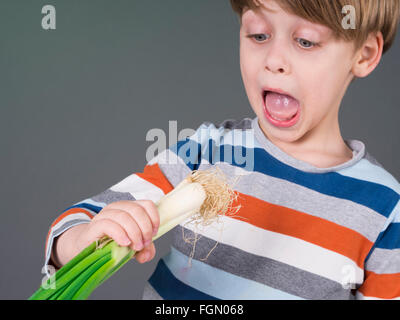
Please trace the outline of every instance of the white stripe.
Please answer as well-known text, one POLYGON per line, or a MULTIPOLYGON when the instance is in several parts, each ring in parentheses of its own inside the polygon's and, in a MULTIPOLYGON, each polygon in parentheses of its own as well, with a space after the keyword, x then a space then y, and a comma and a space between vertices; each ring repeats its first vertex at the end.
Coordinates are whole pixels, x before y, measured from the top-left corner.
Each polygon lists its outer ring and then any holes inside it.
POLYGON ((383 230, 386 230, 390 223, 400 223, 400 200, 399 200, 394 208, 392 212, 388 218, 383 228, 383 230))
POLYGON ((391 299, 385 299, 374 297, 368 296, 364 296, 361 292, 357 291, 356 294, 356 299, 359 300, 400 300, 400 297, 398 297, 391 299))
POLYGON ((353 166, 337 171, 340 174, 350 177, 379 184, 386 186, 391 189, 400 194, 400 184, 389 172, 382 168, 378 166, 373 164, 365 159, 363 159, 353 166))
MULTIPOLYGON (((102 202, 98 202, 91 199, 92 198, 88 198, 86 199, 81 201, 74 204, 73 206, 79 205, 83 203, 85 203, 100 207, 104 207, 108 204, 102 202)), ((87 210, 91 211, 90 209, 87 210)), ((96 212, 93 213, 96 214, 96 212)))
MULTIPOLYGON (((83 207, 74 207, 67 209, 69 210, 63 210, 65 211, 63 212, 68 211, 72 209, 80 209, 84 210, 88 212, 94 216, 98 213, 97 212, 90 209, 82 206, 83 207)), ((79 203, 75 205, 83 204, 83 202, 79 203)))
POLYGON ((393 222, 396 223, 400 223, 400 199, 399 201, 394 209, 392 215, 393 213, 393 222))
POLYGON ((275 260, 289 265, 302 270, 310 272, 337 282, 344 285, 349 278, 353 279, 352 283, 357 283, 361 284, 363 281, 363 270, 356 265, 354 261, 340 254, 297 238, 259 228, 248 223, 224 216, 219 219, 220 223, 214 223, 208 226, 196 226, 193 222, 189 223, 190 219, 181 224, 186 228, 214 240, 250 253, 256 255, 275 260))
POLYGON ((136 200, 141 200, 145 199, 147 200, 151 200, 155 202, 159 200, 164 194, 164 193, 161 189, 149 182, 143 179, 135 174, 132 174, 110 188, 110 190, 117 192, 127 192, 131 194, 136 200))
MULTIPOLYGON (((56 230, 57 229, 67 222, 71 221, 76 219, 83 220, 91 221, 91 218, 86 215, 85 213, 77 212, 68 215, 62 219, 55 225, 52 228, 52 230, 56 230)), ((84 210, 86 210, 86 208, 81 208, 84 210)), ((73 209, 75 209, 74 207, 73 209)))

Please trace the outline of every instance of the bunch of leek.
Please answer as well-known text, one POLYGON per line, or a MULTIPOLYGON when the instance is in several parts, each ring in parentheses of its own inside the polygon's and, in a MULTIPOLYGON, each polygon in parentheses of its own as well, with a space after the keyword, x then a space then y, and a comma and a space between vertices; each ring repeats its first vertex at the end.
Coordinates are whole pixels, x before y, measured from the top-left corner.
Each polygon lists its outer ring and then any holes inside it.
MULTIPOLYGON (((134 256, 135 252, 128 247, 121 247, 112 239, 106 237, 91 244, 66 264, 47 280, 47 284, 40 287, 28 300, 83 300, 88 298, 92 292, 134 256)), ((226 181, 224 176, 219 170, 209 170, 199 171, 195 170, 175 188, 159 200, 156 204, 160 217, 160 226, 157 235, 153 237, 153 241, 157 239, 187 219, 197 221, 205 225, 215 220, 219 215, 227 213, 236 197, 235 193, 226 181)))

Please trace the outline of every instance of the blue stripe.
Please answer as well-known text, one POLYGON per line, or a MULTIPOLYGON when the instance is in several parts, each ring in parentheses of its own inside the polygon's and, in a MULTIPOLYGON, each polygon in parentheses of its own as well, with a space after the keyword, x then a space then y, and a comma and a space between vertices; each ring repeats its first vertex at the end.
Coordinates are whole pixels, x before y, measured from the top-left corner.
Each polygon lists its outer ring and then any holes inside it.
POLYGON ((400 194, 400 183, 396 179, 396 178, 383 168, 373 164, 364 158, 362 159, 354 165, 337 171, 339 174, 351 177, 357 179, 368 181, 384 185, 390 188, 399 194, 400 194))
POLYGON ((72 208, 83 208, 88 209, 94 212, 99 213, 103 208, 101 207, 86 203, 80 203, 76 205, 74 205, 69 207, 62 212, 64 212, 72 208))
POLYGON ((272 156, 262 148, 246 148, 242 146, 222 145, 216 146, 214 140, 209 139, 203 148, 196 142, 187 138, 186 140, 178 142, 171 150, 175 152, 188 166, 192 170, 196 170, 199 166, 202 158, 213 164, 219 161, 243 168, 248 167, 248 164, 241 164, 243 156, 254 153, 253 163, 254 171, 270 176, 286 180, 319 192, 331 196, 352 201, 367 207, 386 217, 388 217, 399 200, 400 195, 390 188, 380 184, 368 181, 357 179, 339 174, 335 172, 321 173, 311 173, 302 171, 281 162, 272 156), (226 159, 224 147, 232 150, 226 153, 234 155, 226 159), (240 161, 236 161, 235 155, 240 155, 240 161))
POLYGON ((376 243, 376 247, 378 248, 387 249, 400 249, 400 223, 391 223, 385 231, 380 234, 376 243))
POLYGON ((220 300, 213 297, 195 289, 185 284, 176 278, 174 276, 168 268, 162 259, 160 259, 155 270, 149 280, 149 282, 152 286, 163 299, 168 300, 220 300))
POLYGON ((188 166, 190 170, 197 170, 199 163, 200 165, 201 159, 201 145, 194 142, 188 138, 184 139, 186 140, 179 141, 174 145, 170 148, 170 150, 175 152, 178 156, 182 158, 187 166, 188 166))

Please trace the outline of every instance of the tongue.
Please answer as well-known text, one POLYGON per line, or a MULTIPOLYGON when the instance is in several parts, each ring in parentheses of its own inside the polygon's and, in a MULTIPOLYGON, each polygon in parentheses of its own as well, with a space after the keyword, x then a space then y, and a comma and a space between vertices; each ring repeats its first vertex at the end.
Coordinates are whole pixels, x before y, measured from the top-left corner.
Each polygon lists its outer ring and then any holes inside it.
POLYGON ((268 92, 266 96, 265 101, 266 107, 268 111, 273 117, 283 121, 291 119, 298 112, 299 108, 299 102, 295 99, 289 96, 272 92, 268 92))

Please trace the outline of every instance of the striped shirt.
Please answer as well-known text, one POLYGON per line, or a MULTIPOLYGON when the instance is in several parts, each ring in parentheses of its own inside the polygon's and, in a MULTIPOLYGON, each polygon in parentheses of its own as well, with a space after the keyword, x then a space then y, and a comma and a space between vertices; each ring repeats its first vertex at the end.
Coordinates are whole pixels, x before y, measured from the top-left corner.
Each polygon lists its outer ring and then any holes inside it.
POLYGON ((174 234, 170 252, 160 260, 144 289, 143 299, 378 299, 400 299, 400 183, 367 152, 363 142, 356 140, 344 140, 353 152, 353 158, 345 163, 329 168, 319 168, 290 156, 269 141, 260 128, 256 119, 226 120, 217 126, 209 122, 203 123, 194 134, 162 152, 149 161, 142 172, 132 174, 100 194, 79 202, 68 208, 52 223, 46 239, 45 256, 45 268, 51 263, 51 252, 54 239, 69 228, 82 223, 88 223, 104 206, 115 201, 148 199, 156 201, 171 190, 193 170, 201 170, 216 166, 230 177, 238 178, 234 188, 238 195, 235 205, 241 205, 240 210, 234 216, 221 216, 218 222, 202 227, 186 221, 172 230, 174 234), (186 239, 197 237, 196 245, 186 239))

